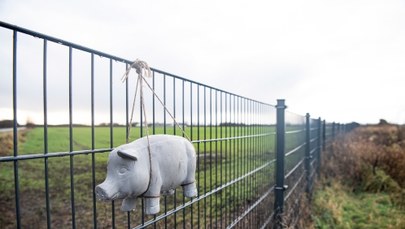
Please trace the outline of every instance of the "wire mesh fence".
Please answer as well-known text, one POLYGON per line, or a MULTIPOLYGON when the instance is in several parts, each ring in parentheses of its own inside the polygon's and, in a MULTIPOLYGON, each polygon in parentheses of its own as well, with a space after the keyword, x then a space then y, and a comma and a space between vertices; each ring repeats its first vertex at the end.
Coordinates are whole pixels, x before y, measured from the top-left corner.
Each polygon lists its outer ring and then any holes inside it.
POLYGON ((0 207, 3 214, 0 218, 0 228, 107 228, 262 228, 295 222, 282 222, 276 218, 288 211, 299 217, 300 195, 312 193, 312 185, 320 164, 321 150, 337 134, 349 130, 348 126, 323 121, 285 111, 285 106, 276 106, 251 99, 152 68, 152 77, 148 80, 157 97, 150 91, 146 90, 144 95, 145 107, 135 102, 133 122, 129 123, 136 80, 134 75, 121 84, 121 76, 132 62, 124 59, 9 24, 0 22, 1 70, 0 84, 3 91, 0 107, 4 110, 2 119, 6 119, 9 112, 11 131, 0 135, 7 144, 0 153, 0 207), (197 152, 196 176, 198 195, 194 198, 184 198, 181 188, 161 199, 162 211, 155 215, 145 215, 143 209, 145 204, 142 198, 138 199, 136 211, 122 213, 119 200, 106 202, 96 201, 95 186, 105 179, 108 153, 116 147, 144 136, 150 134, 188 135, 197 152), (21 125, 25 117, 32 115, 36 122, 27 119, 27 125, 21 125))

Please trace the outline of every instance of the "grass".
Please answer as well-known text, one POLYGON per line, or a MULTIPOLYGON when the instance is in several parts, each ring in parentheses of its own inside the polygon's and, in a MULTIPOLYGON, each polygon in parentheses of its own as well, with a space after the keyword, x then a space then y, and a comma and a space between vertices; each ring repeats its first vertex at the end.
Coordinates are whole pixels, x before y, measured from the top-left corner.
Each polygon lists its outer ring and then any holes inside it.
MULTIPOLYGON (((21 218, 22 227, 46 228, 45 187, 46 176, 48 178, 50 203, 51 223, 54 227, 71 227, 71 182, 73 182, 76 217, 76 223, 79 228, 86 228, 91 227, 93 220, 93 185, 92 178, 93 154, 71 156, 47 158, 48 170, 47 176, 45 172, 45 159, 24 160, 18 162, 19 174, 21 218), (69 179, 72 172, 74 179, 69 179)), ((197 181, 199 193, 203 194, 252 170, 262 165, 274 157, 274 143, 271 136, 199 143, 194 143, 198 156, 197 181)), ((259 197, 260 191, 265 189, 271 180, 267 175, 273 171, 271 166, 266 169, 213 195, 174 215, 168 218, 169 224, 191 223, 205 225, 224 219, 229 222, 241 208, 244 203, 253 201, 259 197), (193 221, 190 219, 193 210, 193 221)), ((14 183, 13 162, 1 163, 0 172, 0 209, 4 214, 10 216, 0 218, 0 228, 15 228, 14 183)), ((273 131, 273 127, 226 127, 186 128, 187 134, 195 139, 206 139, 260 134, 273 131)), ((19 138, 19 155, 44 154, 44 135, 43 128, 36 128, 25 131, 19 138)), ((111 144, 110 128, 106 127, 96 127, 94 131, 94 148, 110 148, 125 143, 126 130, 122 127, 114 127, 111 144)), ((48 132, 48 152, 66 152, 70 151, 69 129, 65 127, 49 127, 48 132)), ((88 127, 73 127, 72 150, 83 150, 92 148, 91 135, 92 129, 88 127)), ((103 227, 111 226, 112 203, 96 201, 97 217, 97 223, 103 227)), ((108 153, 94 153, 95 184, 101 183, 105 177, 108 153)), ((179 188, 175 197, 170 196, 161 200, 162 208, 160 213, 164 213, 163 203, 167 202, 168 210, 183 203, 183 196, 179 188)), ((117 227, 125 227, 127 220, 127 214, 120 211, 120 200, 114 206, 117 227)), ((138 211, 131 213, 131 224, 140 224, 141 215, 139 209, 142 204, 138 201, 138 211)), ((140 128, 132 128, 131 140, 140 137, 140 128)), ((181 130, 168 127, 166 133, 181 135, 181 130)), ((12 143, 7 152, 1 152, 3 156, 11 155, 12 143)), ((155 133, 165 133, 163 127, 157 127, 155 133)), ((8 136, 1 139, 13 139, 8 136)))
POLYGON ((391 199, 390 194, 386 193, 372 193, 364 192, 354 193, 347 187, 334 181, 333 184, 317 191, 314 197, 314 227, 317 228, 387 228, 405 228, 405 220, 404 218, 405 212, 394 205, 391 199))

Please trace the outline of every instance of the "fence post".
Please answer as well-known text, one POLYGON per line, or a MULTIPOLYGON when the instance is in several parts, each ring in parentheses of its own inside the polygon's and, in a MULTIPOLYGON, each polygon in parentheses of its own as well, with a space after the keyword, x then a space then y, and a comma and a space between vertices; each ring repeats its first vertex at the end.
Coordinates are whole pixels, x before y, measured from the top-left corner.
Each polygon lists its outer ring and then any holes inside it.
POLYGON ((326 148, 326 120, 323 120, 323 124, 322 137, 323 138, 322 141, 323 145, 322 146, 324 152, 326 148))
POLYGON ((318 162, 317 171, 319 177, 320 173, 321 159, 321 149, 322 133, 322 122, 320 116, 318 119, 318 142, 317 140, 318 146, 317 144, 318 150, 317 149, 318 155, 318 159, 317 157, 318 162))
POLYGON ((311 172, 310 169, 310 163, 311 159, 310 150, 311 150, 310 143, 311 136, 310 135, 310 115, 308 112, 306 115, 306 131, 305 150, 305 168, 307 185, 306 186, 306 191, 309 196, 311 187, 310 189, 311 184, 310 177, 311 172))
POLYGON ((334 133, 334 137, 338 136, 339 132, 339 123, 335 123, 334 133))
POLYGON ((287 108, 285 104, 285 100, 279 99, 276 106, 277 110, 276 137, 276 168, 275 175, 276 177, 275 196, 274 208, 275 212, 275 228, 282 228, 282 219, 284 200, 284 192, 286 188, 284 184, 284 168, 285 146, 285 109, 287 108))
POLYGON ((332 139, 334 139, 335 135, 335 122, 333 122, 332 125, 332 139))

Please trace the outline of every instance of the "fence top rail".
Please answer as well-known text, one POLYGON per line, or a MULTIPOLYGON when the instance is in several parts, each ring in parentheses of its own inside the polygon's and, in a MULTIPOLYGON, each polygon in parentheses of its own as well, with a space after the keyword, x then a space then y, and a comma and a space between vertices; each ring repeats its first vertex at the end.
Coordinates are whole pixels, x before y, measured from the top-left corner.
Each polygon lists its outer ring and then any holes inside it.
MULTIPOLYGON (((87 52, 103 57, 127 64, 131 65, 134 61, 129 60, 112 55, 93 49, 64 40, 37 32, 17 26, 7 23, 0 21, 0 27, 6 28, 15 31, 29 35, 39 38, 57 43, 65 46, 74 48, 83 51, 87 52)), ((234 96, 239 98, 244 99, 263 105, 270 106, 275 108, 275 105, 270 104, 249 98, 242 96, 217 88, 195 81, 173 74, 151 67, 150 69, 155 72, 168 76, 184 81, 192 83, 201 86, 211 89, 234 96)))

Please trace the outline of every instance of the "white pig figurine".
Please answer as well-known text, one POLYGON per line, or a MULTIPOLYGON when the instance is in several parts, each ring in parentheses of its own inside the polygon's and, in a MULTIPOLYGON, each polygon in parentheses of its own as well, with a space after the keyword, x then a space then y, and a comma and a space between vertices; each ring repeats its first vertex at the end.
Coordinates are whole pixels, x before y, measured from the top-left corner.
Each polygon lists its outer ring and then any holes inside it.
POLYGON ((192 143, 183 137, 167 135, 149 135, 150 156, 149 154, 147 137, 144 137, 127 144, 119 146, 110 152, 107 168, 107 176, 104 182, 95 187, 96 197, 101 200, 108 200, 123 199, 121 211, 130 211, 135 209, 136 198, 141 197, 145 198, 145 214, 157 214, 160 210, 160 194, 173 194, 177 186, 183 186, 183 192, 186 197, 192 197, 197 195, 195 179, 196 159, 196 154, 192 143))

